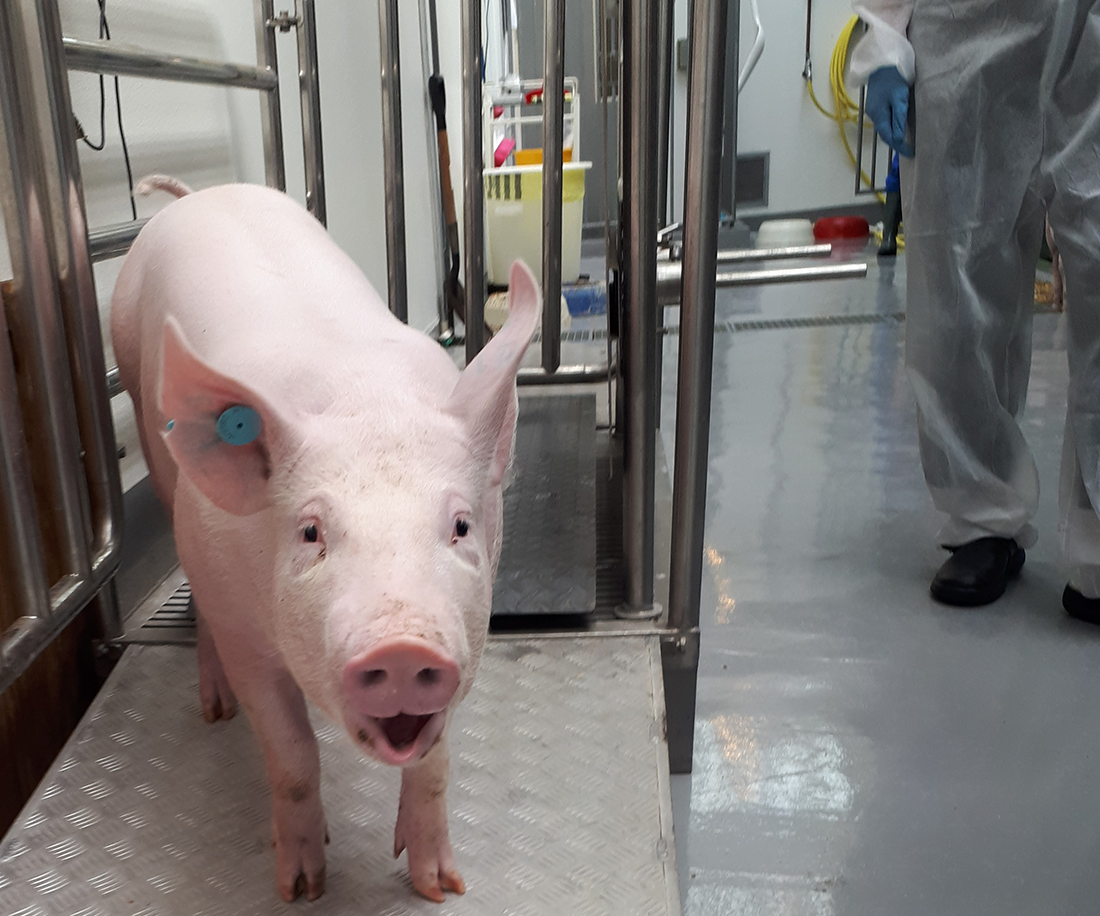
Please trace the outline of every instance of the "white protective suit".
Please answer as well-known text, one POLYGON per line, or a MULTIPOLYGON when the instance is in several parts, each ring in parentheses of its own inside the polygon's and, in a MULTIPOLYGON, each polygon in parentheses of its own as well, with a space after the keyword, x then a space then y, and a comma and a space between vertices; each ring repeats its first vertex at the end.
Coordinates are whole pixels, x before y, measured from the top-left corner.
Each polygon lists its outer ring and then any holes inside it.
POLYGON ((854 0, 854 10, 870 27, 852 53, 851 74, 861 80, 880 67, 894 65, 915 87, 908 126, 916 157, 900 160, 908 280, 906 359, 918 406, 922 466, 936 506, 950 517, 939 538, 944 546, 956 546, 984 536, 1014 537, 1023 548, 1032 545, 1039 486, 1035 464, 1017 421, 1025 402, 1030 367, 1034 272, 1046 213, 1064 260, 1070 379, 1060 492, 1062 549, 1072 585, 1089 598, 1100 597, 1100 264, 1100 0, 854 0))

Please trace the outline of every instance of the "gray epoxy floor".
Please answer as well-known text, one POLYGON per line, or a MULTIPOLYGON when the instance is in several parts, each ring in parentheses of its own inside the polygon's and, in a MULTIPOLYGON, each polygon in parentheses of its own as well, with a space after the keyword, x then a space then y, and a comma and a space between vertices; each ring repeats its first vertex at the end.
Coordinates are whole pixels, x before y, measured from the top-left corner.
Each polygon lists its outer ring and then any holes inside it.
MULTIPOLYGON (((1069 620, 1059 605, 1064 579, 1057 565, 1056 495, 1066 378, 1063 319, 1038 314, 1025 431, 1037 456, 1044 493, 1038 518, 1041 538, 1018 581, 994 607, 963 611, 936 606, 927 595, 928 581, 943 557, 933 540, 939 522, 923 483, 916 445, 914 408, 903 366, 904 324, 896 322, 717 333, 694 775, 675 779, 676 830, 682 892, 688 916, 1001 916, 1100 913, 1100 632, 1069 620)), ((892 313, 904 310, 904 258, 880 268, 873 260, 867 280, 720 291, 718 320, 892 313)), ((677 336, 665 338, 663 443, 672 456, 677 336)))

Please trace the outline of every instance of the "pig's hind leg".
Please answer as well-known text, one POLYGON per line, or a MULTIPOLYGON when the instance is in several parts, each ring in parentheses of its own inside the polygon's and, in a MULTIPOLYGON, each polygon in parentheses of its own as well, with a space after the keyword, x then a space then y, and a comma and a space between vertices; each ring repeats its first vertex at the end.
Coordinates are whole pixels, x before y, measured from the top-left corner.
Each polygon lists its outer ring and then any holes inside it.
POLYGON ((402 781, 394 847, 395 858, 407 848, 409 874, 416 891, 429 900, 439 903, 444 901, 444 890, 465 894, 465 884, 458 872, 449 838, 446 804, 446 791, 449 774, 449 757, 445 735, 424 760, 402 770, 402 781))
POLYGON ((237 700, 226 676, 212 635, 201 614, 198 610, 192 597, 191 605, 196 619, 197 633, 197 649, 199 672, 199 689, 203 715, 207 722, 214 722, 219 719, 231 719, 236 714, 237 700))

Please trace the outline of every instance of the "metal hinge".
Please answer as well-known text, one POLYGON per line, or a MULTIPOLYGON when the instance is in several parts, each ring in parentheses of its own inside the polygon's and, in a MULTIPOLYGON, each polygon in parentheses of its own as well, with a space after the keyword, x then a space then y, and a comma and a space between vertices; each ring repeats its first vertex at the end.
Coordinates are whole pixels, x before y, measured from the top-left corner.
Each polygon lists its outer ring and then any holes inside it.
POLYGON ((301 17, 297 15, 292 15, 286 10, 280 12, 277 16, 269 20, 265 23, 268 28, 277 28, 280 32, 285 33, 289 32, 292 27, 297 28, 301 23, 301 17))

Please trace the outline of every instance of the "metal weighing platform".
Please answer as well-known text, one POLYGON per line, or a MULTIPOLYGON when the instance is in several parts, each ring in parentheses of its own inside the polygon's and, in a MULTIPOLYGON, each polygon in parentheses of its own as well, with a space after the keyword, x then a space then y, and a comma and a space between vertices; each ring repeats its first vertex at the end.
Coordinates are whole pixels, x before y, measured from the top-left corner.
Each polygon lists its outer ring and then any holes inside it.
POLYGON ((9 916, 199 916, 311 912, 329 914, 617 914, 673 916, 679 912, 669 789, 659 646, 654 637, 507 638, 490 641, 474 690, 455 715, 449 802, 452 843, 469 891, 439 906, 417 898, 406 877, 406 860, 390 858, 400 779, 398 770, 368 762, 336 728, 314 715, 321 750, 324 800, 330 834, 325 895, 316 903, 283 904, 275 892, 268 787, 260 753, 245 716, 210 725, 200 715, 194 648, 180 645, 131 646, 0 848, 0 909, 9 916))
POLYGON ((493 617, 524 615, 587 615, 596 609, 596 400, 594 394, 532 395, 520 397, 513 465, 518 476, 504 492, 504 538, 499 572, 494 586, 493 617))

